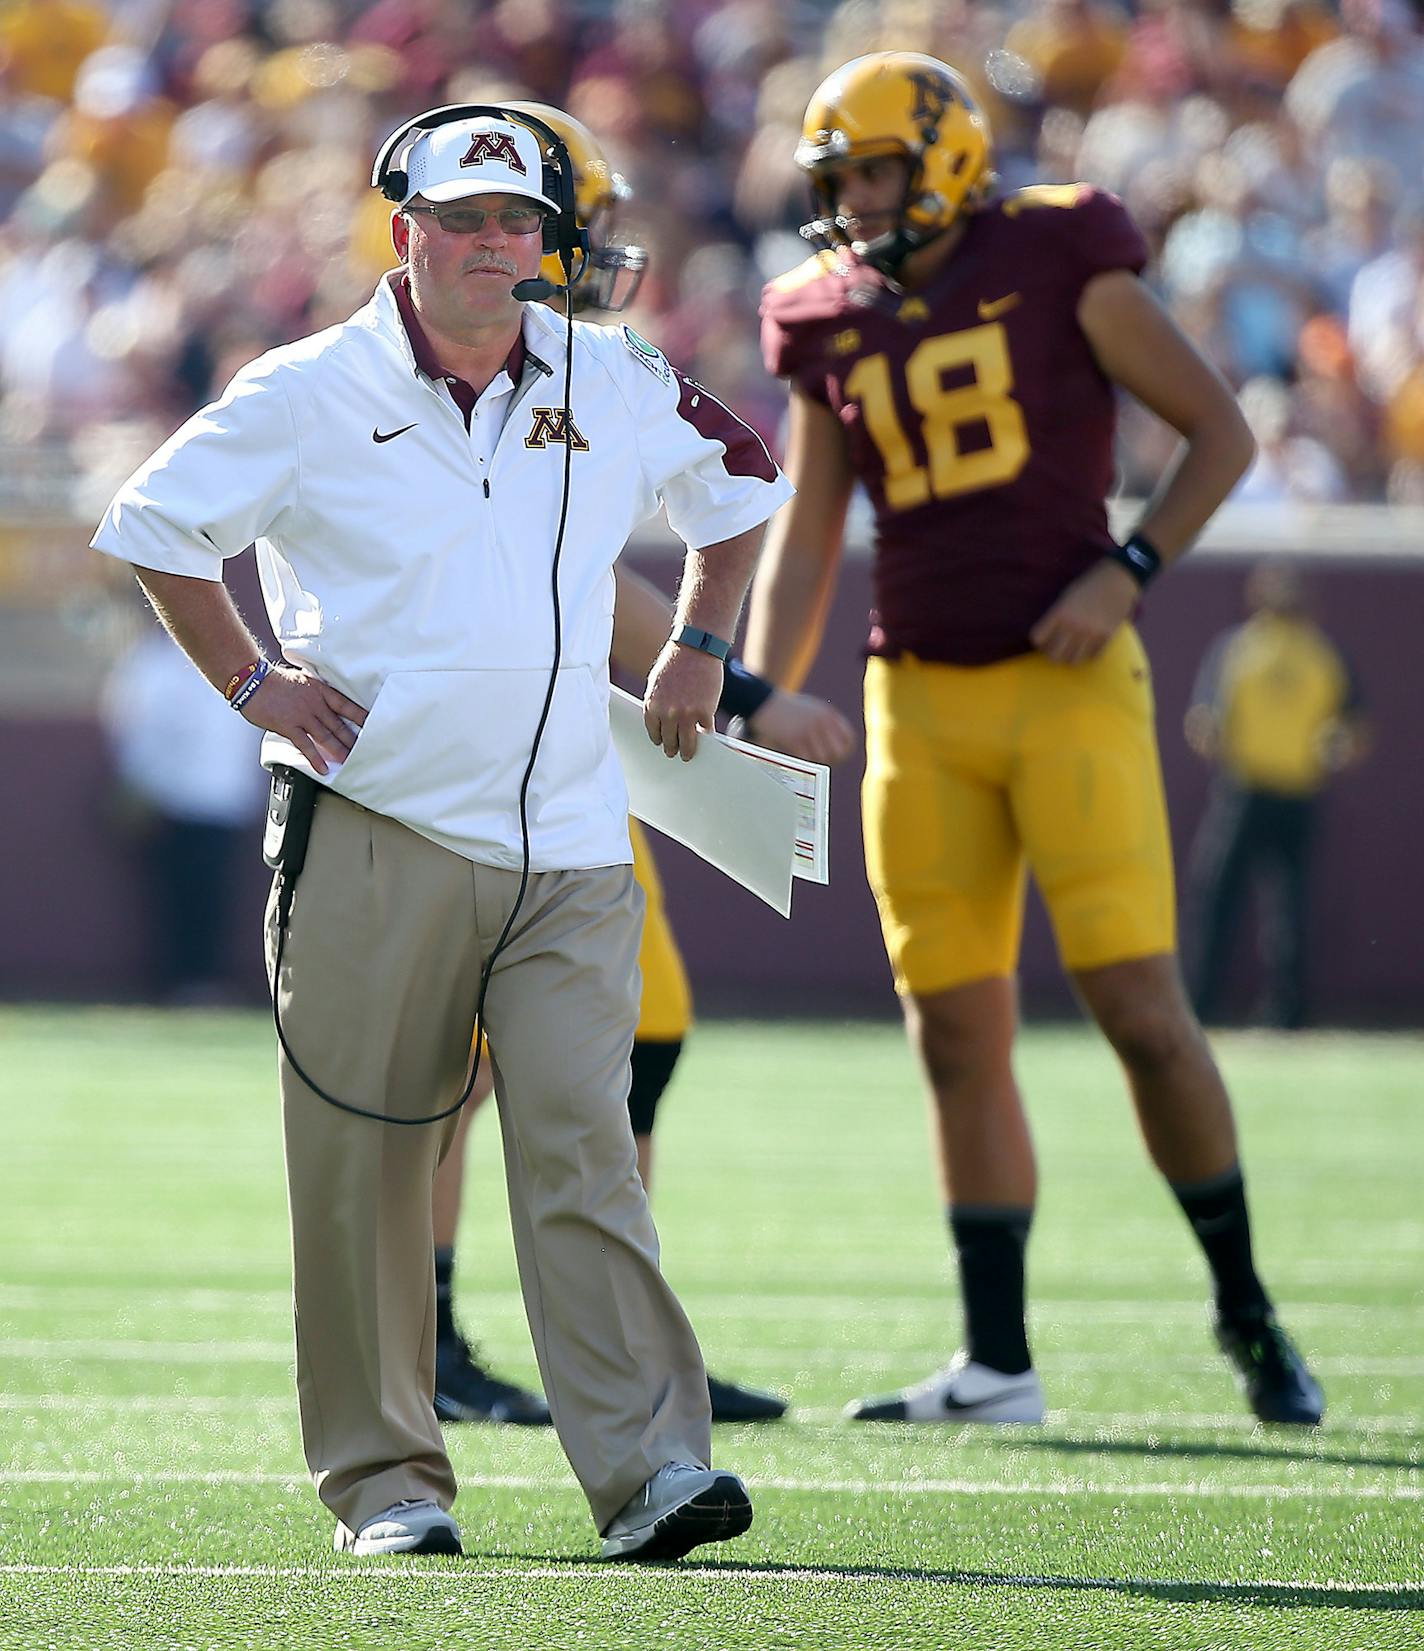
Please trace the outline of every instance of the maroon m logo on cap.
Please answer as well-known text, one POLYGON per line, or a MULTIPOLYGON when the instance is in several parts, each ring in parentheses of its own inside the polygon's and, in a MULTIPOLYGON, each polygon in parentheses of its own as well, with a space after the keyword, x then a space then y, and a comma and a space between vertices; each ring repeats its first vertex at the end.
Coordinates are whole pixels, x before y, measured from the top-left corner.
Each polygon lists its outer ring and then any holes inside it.
POLYGON ((521 175, 527 176, 527 168, 518 151, 513 135, 508 133, 482 131, 476 133, 469 149, 460 162, 461 167, 481 166, 487 160, 502 162, 521 175))

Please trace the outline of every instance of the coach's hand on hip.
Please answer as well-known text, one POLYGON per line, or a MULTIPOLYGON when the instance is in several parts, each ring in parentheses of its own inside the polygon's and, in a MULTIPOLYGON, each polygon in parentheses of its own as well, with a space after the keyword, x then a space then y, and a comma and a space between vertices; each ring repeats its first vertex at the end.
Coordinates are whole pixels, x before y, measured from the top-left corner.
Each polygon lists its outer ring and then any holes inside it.
POLYGON ((318 774, 327 774, 329 764, 345 762, 366 719, 367 711, 321 679, 299 667, 282 665, 274 667, 239 713, 256 726, 278 734, 289 740, 318 774))
POLYGON ((644 721, 651 741, 662 746, 667 757, 681 756, 685 762, 695 755, 699 729, 713 729, 716 709, 722 688, 723 670, 721 660, 697 649, 678 645, 670 639, 664 646, 648 676, 644 702, 644 721))

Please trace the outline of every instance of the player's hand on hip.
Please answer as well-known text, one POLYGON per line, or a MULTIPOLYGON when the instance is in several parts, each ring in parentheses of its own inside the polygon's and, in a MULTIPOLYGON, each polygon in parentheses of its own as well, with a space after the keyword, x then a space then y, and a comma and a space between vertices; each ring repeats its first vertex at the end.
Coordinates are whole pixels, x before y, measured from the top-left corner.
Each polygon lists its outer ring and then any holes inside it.
POLYGON ((660 653, 648 676, 644 702, 644 720, 651 742, 661 745, 666 755, 690 760, 696 752, 699 728, 710 729, 714 726, 716 708, 722 687, 723 673, 722 663, 710 654, 669 641, 660 653))
POLYGON ((838 764, 850 756, 855 749, 856 739, 851 724, 834 706, 814 696, 776 691, 762 706, 751 721, 748 737, 755 742, 807 761, 830 765, 838 764))
POLYGON ((1096 657, 1119 627, 1131 617, 1138 599, 1140 589, 1130 573, 1116 562, 1104 559, 1073 581, 1029 633, 1034 646, 1049 659, 1065 665, 1082 664, 1096 657))
POLYGON ((285 737, 318 774, 326 774, 330 764, 341 764, 346 759, 367 716, 367 711, 313 674, 299 667, 280 665, 274 667, 240 712, 252 724, 285 737))

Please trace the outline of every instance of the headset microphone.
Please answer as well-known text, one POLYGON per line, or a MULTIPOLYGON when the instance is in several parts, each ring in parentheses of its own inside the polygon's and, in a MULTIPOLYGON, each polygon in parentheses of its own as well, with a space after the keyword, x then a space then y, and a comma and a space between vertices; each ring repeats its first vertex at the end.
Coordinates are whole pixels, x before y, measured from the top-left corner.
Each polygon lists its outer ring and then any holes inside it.
POLYGON ((544 301, 562 290, 560 286, 542 277, 535 277, 518 281, 511 289, 512 297, 521 302, 544 301))

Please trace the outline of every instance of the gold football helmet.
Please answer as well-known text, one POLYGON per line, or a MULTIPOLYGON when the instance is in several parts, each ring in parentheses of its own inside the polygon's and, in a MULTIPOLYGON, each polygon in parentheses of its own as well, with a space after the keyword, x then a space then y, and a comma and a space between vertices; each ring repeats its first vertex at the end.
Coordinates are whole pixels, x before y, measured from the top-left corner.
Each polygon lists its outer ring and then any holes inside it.
MULTIPOLYGON (((590 245, 588 264, 584 271, 574 270, 574 309, 622 310, 631 303, 641 284, 647 264, 647 252, 640 246, 610 241, 618 204, 632 198, 632 190, 622 175, 612 169, 604 151, 587 127, 570 115, 551 106, 531 101, 508 103, 512 115, 529 114, 554 130, 567 148, 573 171, 576 220, 589 233, 590 245)), ((562 291, 565 284, 564 270, 556 254, 548 254, 542 259, 540 275, 562 291)))
POLYGON ((884 51, 852 59, 822 82, 809 101, 794 161, 809 174, 821 216, 802 228, 806 238, 832 244, 849 244, 843 221, 836 218, 834 194, 826 169, 844 160, 903 155, 911 170, 897 229, 861 250, 869 261, 892 273, 906 255, 945 230, 984 196, 990 181, 990 132, 963 77, 942 61, 916 52, 884 51))

